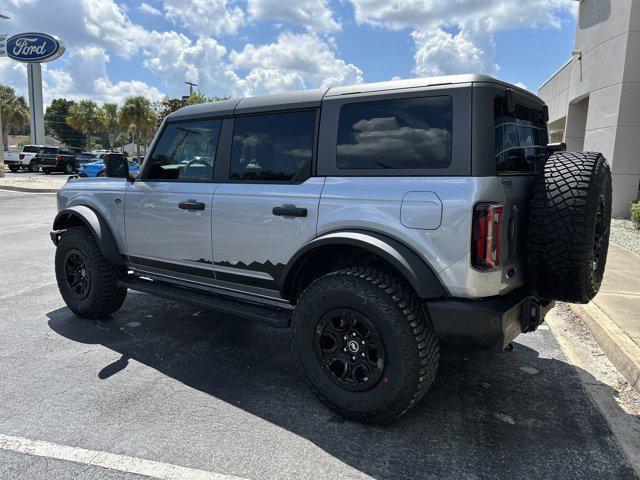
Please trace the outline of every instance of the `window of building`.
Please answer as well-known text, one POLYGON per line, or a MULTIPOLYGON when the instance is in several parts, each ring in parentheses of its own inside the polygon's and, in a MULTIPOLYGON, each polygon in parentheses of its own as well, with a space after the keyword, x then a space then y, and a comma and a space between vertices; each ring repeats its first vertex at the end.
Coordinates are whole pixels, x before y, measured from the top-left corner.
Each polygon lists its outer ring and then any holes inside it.
POLYGON ((452 100, 449 96, 429 97, 387 100, 344 104, 340 111, 337 145, 337 168, 342 169, 425 169, 448 167, 451 162, 452 140, 452 100))
POLYGON ((230 174, 230 180, 253 181, 304 181, 311 175, 316 119, 316 110, 239 116, 235 119, 230 174))

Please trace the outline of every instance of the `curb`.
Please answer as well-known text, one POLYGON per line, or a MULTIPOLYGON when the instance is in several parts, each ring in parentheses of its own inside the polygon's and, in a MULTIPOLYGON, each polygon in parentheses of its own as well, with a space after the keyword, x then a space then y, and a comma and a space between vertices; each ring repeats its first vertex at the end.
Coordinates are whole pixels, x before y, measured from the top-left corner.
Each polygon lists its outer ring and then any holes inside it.
POLYGON ((11 191, 31 193, 57 193, 59 189, 55 189, 35 188, 24 187, 10 186, 0 185, 0 190, 11 191))
POLYGON ((584 321, 607 356, 635 390, 640 392, 640 347, 634 342, 593 302, 586 305, 571 305, 571 309, 584 321))

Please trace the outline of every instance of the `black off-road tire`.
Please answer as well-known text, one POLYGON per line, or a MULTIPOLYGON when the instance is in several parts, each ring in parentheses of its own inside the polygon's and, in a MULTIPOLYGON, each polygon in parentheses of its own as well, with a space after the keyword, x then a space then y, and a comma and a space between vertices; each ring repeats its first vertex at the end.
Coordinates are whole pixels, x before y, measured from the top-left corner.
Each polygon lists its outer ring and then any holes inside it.
POLYGON ((31 160, 30 164, 29 162, 28 171, 31 173, 35 173, 39 170, 38 163, 36 160, 31 160))
POLYGON ((605 269, 610 231, 612 186, 610 169, 605 159, 600 153, 580 153, 560 152, 551 156, 546 163, 543 175, 535 179, 530 215, 528 241, 528 267, 531 280, 538 293, 545 298, 575 303, 588 303, 599 290, 605 269))
POLYGON ((48 175, 52 173, 51 169, 44 169, 43 167, 42 171, 46 174, 48 175))
POLYGON ((75 170, 72 164, 68 163, 67 162, 64 169, 66 174, 72 174, 76 171, 75 170))
POLYGON ((420 400, 430 387, 436 375, 439 359, 439 341, 417 295, 406 282, 384 271, 375 268, 353 267, 328 274, 314 281, 303 293, 297 303, 292 324, 292 345, 302 374, 321 401, 341 416, 364 423, 386 423, 405 413, 420 400), (336 309, 346 309, 358 311, 377 329, 384 345, 386 361, 380 379, 366 391, 352 391, 338 384, 322 365, 322 360, 315 347, 316 332, 323 317, 336 309))
POLYGON ((60 292, 68 307, 78 316, 91 319, 104 319, 119 309, 125 301, 127 289, 118 286, 118 281, 126 275, 126 268, 110 263, 101 253, 94 235, 87 227, 79 226, 70 228, 62 233, 57 247, 55 259, 56 278, 60 292), (75 293, 69 283, 66 269, 68 257, 71 253, 77 253, 86 263, 86 270, 90 278, 87 296, 81 297, 75 293))
POLYGON ((20 169, 18 166, 9 166, 9 170, 13 173, 17 173, 20 169))

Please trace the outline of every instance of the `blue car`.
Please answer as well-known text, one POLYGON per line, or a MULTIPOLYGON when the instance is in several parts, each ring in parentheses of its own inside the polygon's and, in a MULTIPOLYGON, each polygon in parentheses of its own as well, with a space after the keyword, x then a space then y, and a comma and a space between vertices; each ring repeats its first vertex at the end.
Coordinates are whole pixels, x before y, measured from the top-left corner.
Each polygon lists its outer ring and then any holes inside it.
MULTIPOLYGON (((105 164, 104 166, 104 161, 105 160, 101 159, 96 161, 79 165, 78 168, 78 176, 83 177, 95 177, 104 176, 105 164)), ((139 172, 140 168, 140 165, 129 159, 129 172, 139 172)))

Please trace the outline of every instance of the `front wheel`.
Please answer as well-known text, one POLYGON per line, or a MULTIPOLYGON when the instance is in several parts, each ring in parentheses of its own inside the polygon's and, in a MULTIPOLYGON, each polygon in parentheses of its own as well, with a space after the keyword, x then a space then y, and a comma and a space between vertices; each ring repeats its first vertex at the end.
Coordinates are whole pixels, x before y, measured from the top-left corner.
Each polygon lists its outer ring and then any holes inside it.
POLYGON ((28 170, 31 173, 35 173, 37 172, 39 168, 38 164, 36 160, 33 160, 29 163, 28 170))
POLYGON ((368 423, 385 423, 403 414, 418 402, 426 392, 435 378, 439 359, 438 339, 418 297, 408 284, 387 272, 373 268, 353 267, 326 275, 313 282, 302 294, 295 309, 292 327, 292 345, 297 356, 300 369, 313 390, 326 405, 344 417, 368 423))
POLYGON ((80 317, 98 319, 107 317, 121 307, 126 297, 127 289, 119 286, 118 282, 126 273, 124 267, 113 265, 101 253, 95 237, 87 227, 79 226, 70 228, 61 235, 56 251, 55 262, 56 278, 61 295, 69 308, 80 317))
POLYGON ((74 172, 74 168, 72 164, 68 163, 65 166, 65 173, 68 174, 73 174, 74 172))

